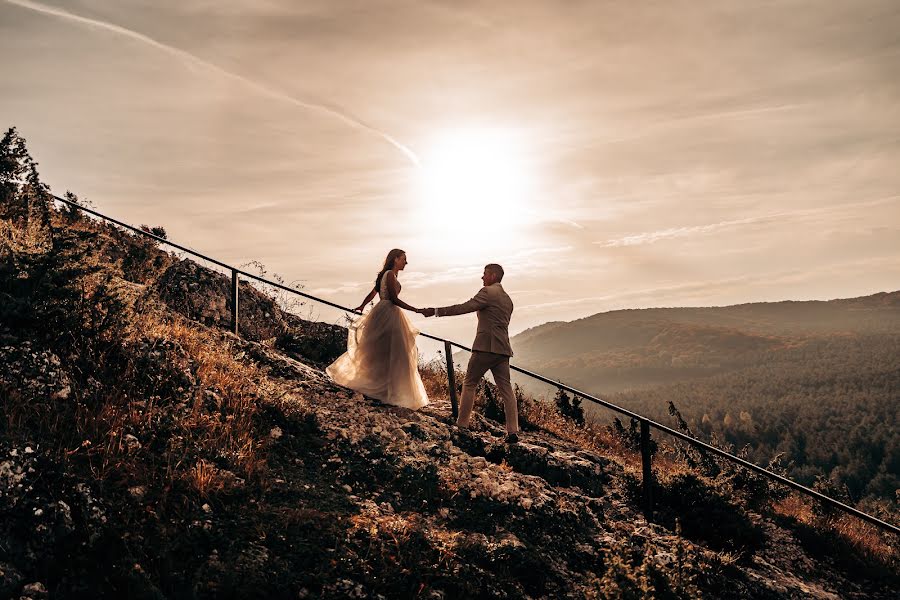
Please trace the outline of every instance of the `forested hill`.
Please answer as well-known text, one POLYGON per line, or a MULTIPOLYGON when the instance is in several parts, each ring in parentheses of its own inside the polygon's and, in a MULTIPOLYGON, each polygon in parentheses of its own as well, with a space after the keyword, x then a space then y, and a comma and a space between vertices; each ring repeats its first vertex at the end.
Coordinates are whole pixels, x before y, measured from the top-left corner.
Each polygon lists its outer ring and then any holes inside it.
POLYGON ((672 401, 696 433, 746 450, 752 459, 763 465, 781 453, 791 476, 810 486, 818 480, 853 501, 870 496, 891 500, 900 486, 900 437, 897 427, 900 404, 900 291, 857 298, 826 301, 761 303, 715 308, 669 308, 607 312, 569 323, 552 323, 529 330, 513 340, 518 364, 544 373, 669 424, 673 422, 667 411, 672 401))
POLYGON ((814 338, 900 335, 900 291, 858 298, 827 301, 760 303, 708 308, 668 308, 613 311, 566 323, 553 322, 530 329, 514 337, 517 363, 597 393, 607 393, 710 376, 757 364, 771 354, 796 349, 814 338))

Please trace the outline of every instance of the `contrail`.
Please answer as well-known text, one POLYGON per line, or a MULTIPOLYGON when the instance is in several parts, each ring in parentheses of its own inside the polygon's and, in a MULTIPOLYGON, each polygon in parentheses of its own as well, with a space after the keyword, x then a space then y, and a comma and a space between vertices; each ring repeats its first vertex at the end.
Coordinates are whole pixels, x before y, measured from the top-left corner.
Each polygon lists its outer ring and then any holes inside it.
POLYGON ((691 236, 695 234, 704 234, 727 228, 770 221, 782 218, 804 217, 843 211, 849 209, 855 209, 893 203, 900 199, 900 195, 893 195, 871 200, 815 208, 776 212, 742 219, 728 220, 710 224, 686 227, 680 227, 641 233, 610 240, 592 242, 605 248, 651 244, 658 241, 691 236))
POLYGON ((163 43, 139 32, 114 24, 77 15, 67 11, 28 0, 4 0, 8 3, 48 15, 113 32, 144 43, 178 58, 186 63, 202 67, 228 79, 239 82, 262 95, 289 103, 307 110, 316 111, 338 119, 355 128, 364 130, 376 135, 398 150, 417 167, 420 163, 418 156, 409 148, 388 134, 343 111, 324 104, 305 101, 296 98, 278 90, 224 69, 184 50, 163 43))

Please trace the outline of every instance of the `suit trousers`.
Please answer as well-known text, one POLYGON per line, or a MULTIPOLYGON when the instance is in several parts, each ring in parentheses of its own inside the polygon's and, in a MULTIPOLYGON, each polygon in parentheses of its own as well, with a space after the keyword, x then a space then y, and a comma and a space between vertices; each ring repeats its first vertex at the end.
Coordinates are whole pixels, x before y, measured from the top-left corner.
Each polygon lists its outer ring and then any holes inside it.
POLYGON ((488 352, 474 351, 469 360, 464 381, 457 424, 461 427, 468 427, 473 409, 476 390, 483 377, 488 370, 492 372, 499 395, 503 402, 506 421, 506 428, 508 433, 518 433, 518 416, 516 399, 511 383, 509 356, 488 352))

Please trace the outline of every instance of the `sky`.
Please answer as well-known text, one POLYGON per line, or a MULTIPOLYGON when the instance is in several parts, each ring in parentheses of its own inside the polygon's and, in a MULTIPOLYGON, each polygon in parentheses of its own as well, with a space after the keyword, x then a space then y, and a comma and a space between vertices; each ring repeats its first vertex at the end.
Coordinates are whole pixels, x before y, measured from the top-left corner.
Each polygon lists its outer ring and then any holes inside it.
MULTIPOLYGON (((410 263, 400 277, 405 302, 422 307, 460 303, 478 292, 483 264, 499 261, 507 272, 503 283, 516 305, 510 332, 616 309, 852 297, 900 289, 900 3, 895 0, 719 0, 484 2, 467 1, 125 0, 0 0, 0 127, 15 126, 26 139, 43 178, 59 196, 70 189, 106 214, 134 224, 163 225, 172 239, 235 266, 255 260, 305 291, 348 306, 360 304, 390 248, 405 248, 410 263)), ((474 316, 427 320, 412 314, 413 322, 427 332, 467 343, 474 337, 474 316)), ((306 305, 306 315, 338 323, 340 314, 306 305)))

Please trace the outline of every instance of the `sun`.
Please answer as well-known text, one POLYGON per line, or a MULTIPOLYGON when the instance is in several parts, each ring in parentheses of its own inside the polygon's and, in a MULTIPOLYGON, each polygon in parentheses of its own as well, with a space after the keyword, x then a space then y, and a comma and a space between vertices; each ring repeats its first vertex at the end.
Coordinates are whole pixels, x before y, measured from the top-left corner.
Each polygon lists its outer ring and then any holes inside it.
POLYGON ((449 236, 460 242, 467 242, 484 235, 488 228, 496 238, 507 236, 526 221, 531 209, 535 187, 532 171, 528 166, 525 154, 527 147, 520 136, 511 131, 480 127, 476 128, 456 128, 437 135, 421 154, 421 164, 418 170, 417 201, 420 207, 422 227, 434 235, 449 236))

